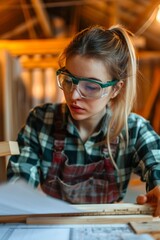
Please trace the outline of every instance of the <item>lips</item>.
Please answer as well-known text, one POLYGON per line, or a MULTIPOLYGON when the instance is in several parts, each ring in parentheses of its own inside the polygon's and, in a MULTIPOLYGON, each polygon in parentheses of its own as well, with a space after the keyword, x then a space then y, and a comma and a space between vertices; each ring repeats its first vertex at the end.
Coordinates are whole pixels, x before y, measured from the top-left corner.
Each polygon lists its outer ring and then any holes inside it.
POLYGON ((70 107, 71 111, 78 112, 84 112, 84 109, 79 106, 75 105, 70 105, 70 107))

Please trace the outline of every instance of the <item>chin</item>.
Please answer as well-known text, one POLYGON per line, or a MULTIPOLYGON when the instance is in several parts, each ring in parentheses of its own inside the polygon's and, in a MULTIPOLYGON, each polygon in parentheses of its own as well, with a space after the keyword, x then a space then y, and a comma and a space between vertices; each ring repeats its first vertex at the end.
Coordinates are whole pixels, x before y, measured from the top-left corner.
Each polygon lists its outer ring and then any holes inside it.
POLYGON ((72 118, 77 121, 79 121, 87 119, 87 117, 81 115, 73 114, 71 113, 72 118))
POLYGON ((87 119, 88 117, 84 112, 82 113, 81 111, 81 113, 70 110, 71 115, 73 119, 78 121, 87 119))

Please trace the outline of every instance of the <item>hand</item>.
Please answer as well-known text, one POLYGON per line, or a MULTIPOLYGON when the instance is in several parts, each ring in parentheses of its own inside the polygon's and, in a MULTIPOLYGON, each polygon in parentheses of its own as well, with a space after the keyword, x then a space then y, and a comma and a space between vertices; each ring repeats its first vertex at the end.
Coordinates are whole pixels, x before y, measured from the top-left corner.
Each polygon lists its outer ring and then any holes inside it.
POLYGON ((145 195, 139 195, 137 198, 137 203, 139 204, 143 204, 147 203, 153 206, 154 208, 155 206, 155 210, 153 215, 156 217, 158 217, 159 216, 160 218, 160 186, 156 186, 145 195))

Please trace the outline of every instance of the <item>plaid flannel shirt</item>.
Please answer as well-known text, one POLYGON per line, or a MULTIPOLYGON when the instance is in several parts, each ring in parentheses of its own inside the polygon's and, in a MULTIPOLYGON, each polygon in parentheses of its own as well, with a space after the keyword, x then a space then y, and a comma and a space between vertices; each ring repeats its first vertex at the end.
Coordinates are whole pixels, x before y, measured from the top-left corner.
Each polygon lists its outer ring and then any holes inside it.
MULTIPOLYGON (((8 180, 14 181, 20 178, 23 178, 32 185, 36 187, 46 179, 49 167, 51 166, 53 150, 53 144, 54 140, 53 133, 56 127, 55 124, 54 117, 57 104, 45 104, 41 106, 38 106, 31 110, 25 125, 18 134, 18 141, 21 152, 19 156, 11 156, 7 168, 7 172, 8 180)), ((115 161, 119 169, 121 175, 122 187, 122 199, 126 192, 131 173, 133 172, 139 175, 142 181, 146 181, 146 190, 148 191, 158 185, 160 185, 160 139, 147 120, 136 114, 131 113, 128 118, 129 142, 126 148, 126 140, 125 130, 123 129, 118 139, 118 147, 115 161)), ((103 159, 104 155, 102 152, 101 144, 97 144, 104 141, 107 130, 107 112, 101 121, 99 131, 91 136, 84 144, 79 136, 78 132, 71 120, 70 114, 68 113, 65 142, 65 147, 64 152, 69 160, 69 164, 88 164, 103 159)))

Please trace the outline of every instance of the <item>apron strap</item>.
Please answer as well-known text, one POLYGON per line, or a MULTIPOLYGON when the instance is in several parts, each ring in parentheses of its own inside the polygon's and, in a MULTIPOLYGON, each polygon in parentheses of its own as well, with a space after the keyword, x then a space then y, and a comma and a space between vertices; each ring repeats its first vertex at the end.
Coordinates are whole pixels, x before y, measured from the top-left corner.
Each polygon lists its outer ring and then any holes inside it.
POLYGON ((54 137, 54 150, 58 152, 61 152, 64 148, 64 143, 66 135, 67 116, 67 107, 65 103, 57 105, 55 113, 55 118, 54 116, 55 123, 55 127, 53 135, 54 137))

